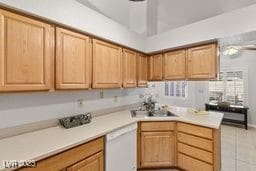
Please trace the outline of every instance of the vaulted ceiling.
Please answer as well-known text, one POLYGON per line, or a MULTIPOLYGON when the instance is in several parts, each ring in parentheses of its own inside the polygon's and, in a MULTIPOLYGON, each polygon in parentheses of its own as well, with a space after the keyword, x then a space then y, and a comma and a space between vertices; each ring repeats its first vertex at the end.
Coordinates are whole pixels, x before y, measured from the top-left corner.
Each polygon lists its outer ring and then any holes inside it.
POLYGON ((126 0, 76 0, 84 5, 104 15, 138 33, 150 36, 172 29, 186 25, 218 15, 224 13, 237 9, 245 7, 256 3, 256 0, 188 0, 148 0, 141 2, 133 2, 126 0))

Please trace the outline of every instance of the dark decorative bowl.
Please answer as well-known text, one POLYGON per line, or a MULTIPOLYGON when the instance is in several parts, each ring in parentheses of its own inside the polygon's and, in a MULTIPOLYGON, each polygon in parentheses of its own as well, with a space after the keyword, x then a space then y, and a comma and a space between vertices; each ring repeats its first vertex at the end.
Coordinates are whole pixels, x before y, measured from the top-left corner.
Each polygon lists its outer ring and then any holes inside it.
POLYGON ((70 128, 78 126, 85 124, 90 123, 92 118, 91 113, 84 113, 86 114, 82 114, 74 116, 64 118, 60 119, 59 120, 60 124, 65 128, 67 129, 70 128))

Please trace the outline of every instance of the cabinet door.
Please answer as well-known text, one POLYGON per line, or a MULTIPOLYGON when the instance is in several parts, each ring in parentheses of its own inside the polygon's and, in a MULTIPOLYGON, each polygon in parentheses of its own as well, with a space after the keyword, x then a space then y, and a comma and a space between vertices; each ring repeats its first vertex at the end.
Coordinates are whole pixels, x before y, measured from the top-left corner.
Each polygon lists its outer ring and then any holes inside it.
POLYGON ((180 51, 176 51, 167 53, 164 54, 164 79, 168 80, 185 79, 186 77, 186 51, 184 50, 178 50, 180 51))
POLYGON ((124 49, 123 52, 123 60, 122 58, 123 64, 123 87, 136 87, 137 82, 136 75, 136 52, 130 51, 131 50, 124 49))
POLYGON ((0 10, 0 39, 1 43, 0 48, 0 91, 22 91, 45 90, 49 90, 51 85, 51 73, 53 65, 53 55, 52 46, 54 38, 53 33, 54 28, 49 25, 23 16, 17 15, 13 13, 2 10, 0 10))
POLYGON ((159 55, 150 56, 149 61, 150 67, 149 65, 150 69, 149 72, 150 80, 162 80, 163 62, 162 54, 157 54, 159 55))
POLYGON ((217 74, 217 62, 218 64, 216 49, 216 44, 211 44, 209 45, 205 45, 192 48, 188 49, 188 59, 187 72, 188 78, 193 79, 208 79, 215 78, 217 74))
POLYGON ((66 169, 68 171, 102 171, 104 170, 103 159, 103 152, 98 152, 100 153, 94 154, 94 155, 79 162, 78 163, 71 166, 66 169))
POLYGON ((121 63, 122 49, 119 47, 99 40, 93 39, 93 88, 117 88, 121 87, 122 82, 122 78, 121 74, 122 74, 121 70, 121 66, 122 62, 121 63))
POLYGON ((56 50, 56 89, 84 89, 89 88, 90 82, 90 67, 91 63, 90 58, 90 45, 89 41, 90 41, 89 37, 84 35, 80 34, 64 29, 60 28, 56 28, 56 45, 57 43, 56 50))
POLYGON ((174 133, 172 132, 141 132, 141 167, 164 167, 173 166, 174 164, 175 156, 174 137, 174 133))
POLYGON ((147 79, 148 65, 148 61, 147 63, 148 59, 147 56, 141 55, 143 54, 138 54, 137 59, 137 72, 138 78, 137 76, 138 80, 138 87, 146 87, 147 85, 147 79))

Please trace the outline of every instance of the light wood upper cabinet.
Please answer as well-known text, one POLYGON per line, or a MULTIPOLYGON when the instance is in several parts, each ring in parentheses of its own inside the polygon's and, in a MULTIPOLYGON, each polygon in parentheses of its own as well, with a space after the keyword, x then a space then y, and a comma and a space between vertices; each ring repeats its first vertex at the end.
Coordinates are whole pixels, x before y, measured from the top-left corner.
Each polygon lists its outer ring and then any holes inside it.
POLYGON ((163 72, 163 59, 162 54, 160 54, 156 55, 150 56, 149 61, 149 79, 152 80, 162 80, 163 72))
POLYGON ((82 34, 77 33, 64 29, 60 28, 56 28, 56 85, 56 89, 86 89, 90 87, 90 78, 91 58, 90 59, 91 52, 90 41, 89 37, 82 34))
POLYGON ((79 162, 67 168, 66 171, 103 171, 104 169, 103 165, 103 161, 104 155, 103 157, 103 152, 98 152, 100 153, 95 154, 90 157, 79 162))
POLYGON ((151 167, 167 167, 174 166, 175 158, 175 150, 174 143, 175 145, 174 133, 172 132, 141 132, 141 155, 141 166, 142 168, 151 167))
POLYGON ((175 51, 169 52, 164 54, 164 79, 167 80, 185 79, 186 79, 186 51, 184 50, 177 50, 179 51, 175 51))
POLYGON ((123 59, 122 57, 123 65, 123 87, 136 87, 137 83, 136 72, 136 52, 130 50, 124 49, 123 52, 123 59))
POLYGON ((0 39, 1 43, 0 48, 0 91, 24 91, 47 90, 51 88, 52 79, 53 63, 53 55, 54 28, 48 24, 3 10, 0 10, 0 39))
POLYGON ((122 83, 122 72, 121 68, 122 62, 122 51, 121 47, 95 39, 93 39, 93 88, 117 88, 121 87, 122 83))
POLYGON ((216 44, 208 44, 210 45, 205 45, 192 48, 189 48, 188 50, 187 63, 187 71, 188 79, 207 79, 216 78, 218 61, 217 56, 216 44))
POLYGON ((148 57, 144 55, 140 54, 138 54, 137 57, 137 81, 138 87, 145 87, 147 86, 147 82, 148 78, 147 79, 148 67, 148 57))

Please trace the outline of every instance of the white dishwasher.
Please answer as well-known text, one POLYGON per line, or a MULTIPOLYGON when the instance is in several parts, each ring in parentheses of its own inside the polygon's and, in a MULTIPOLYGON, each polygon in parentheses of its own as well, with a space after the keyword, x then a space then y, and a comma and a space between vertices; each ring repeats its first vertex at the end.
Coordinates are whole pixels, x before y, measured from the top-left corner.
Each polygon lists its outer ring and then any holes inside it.
POLYGON ((137 123, 136 123, 112 132, 106 135, 106 155, 105 153, 106 159, 106 171, 136 171, 137 169, 137 123))

